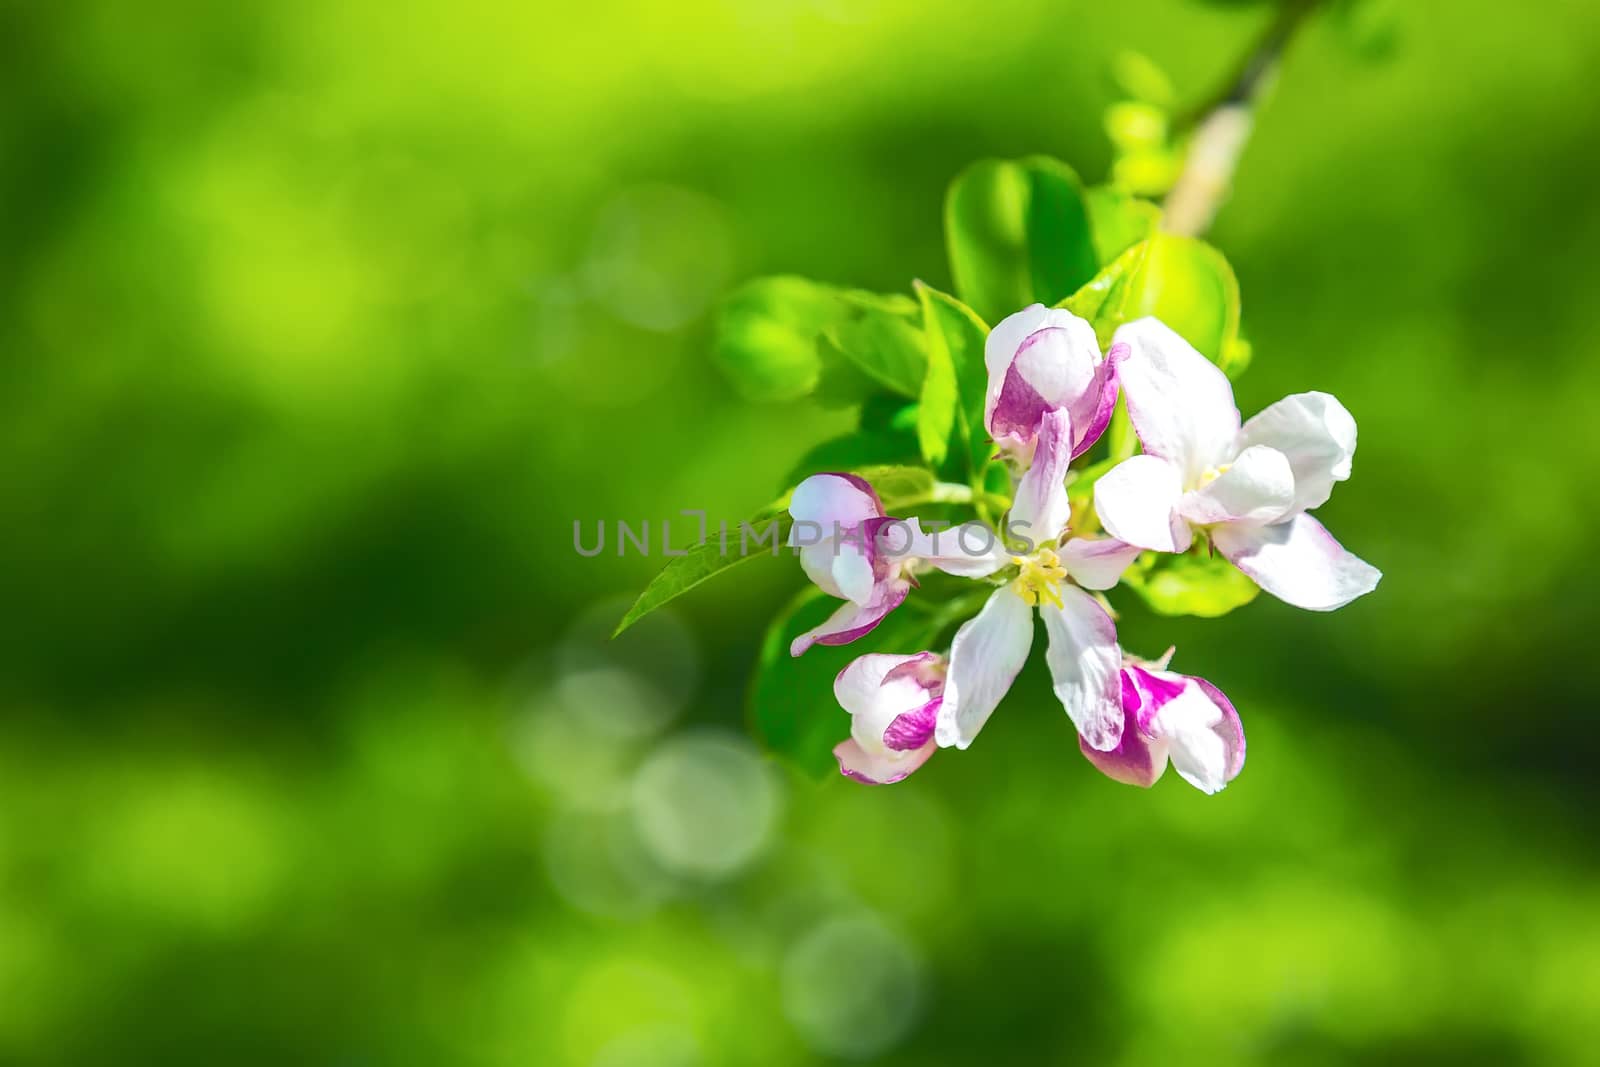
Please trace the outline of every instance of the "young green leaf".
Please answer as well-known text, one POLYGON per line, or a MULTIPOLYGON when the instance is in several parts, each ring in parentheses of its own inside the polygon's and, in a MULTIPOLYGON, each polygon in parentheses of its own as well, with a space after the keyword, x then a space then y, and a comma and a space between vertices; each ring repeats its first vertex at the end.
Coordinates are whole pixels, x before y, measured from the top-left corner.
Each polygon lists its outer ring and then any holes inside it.
POLYGON ((918 430, 925 458, 934 464, 942 462, 953 431, 965 455, 968 470, 974 481, 987 465, 992 448, 984 431, 983 417, 987 374, 983 356, 988 327, 969 307, 954 298, 919 282, 913 284, 922 303, 924 324, 928 335, 929 373, 925 381, 918 430))
POLYGON ((928 329, 928 350, 938 346, 949 360, 949 369, 955 380, 955 429, 966 454, 966 468, 974 485, 980 485, 994 448, 984 427, 984 392, 989 386, 989 369, 984 364, 984 344, 989 338, 989 327, 972 309, 948 294, 917 281, 914 287, 923 303, 923 321, 928 329))
POLYGON ((1089 321, 1094 328, 1101 348, 1108 348, 1115 330, 1125 322, 1138 317, 1134 312, 1136 284, 1150 251, 1150 243, 1147 239, 1128 248, 1077 291, 1057 305, 1089 321))
POLYGON ((729 527, 724 534, 720 528, 684 555, 673 558, 649 583, 618 624, 612 636, 617 636, 640 619, 713 577, 753 559, 783 553, 792 523, 788 510, 789 493, 757 512, 738 527, 729 527))
POLYGON ((1188 340, 1211 361, 1219 362, 1228 346, 1237 340, 1240 320, 1240 294, 1237 280, 1225 257, 1215 247, 1195 238, 1158 234, 1150 239, 1150 250, 1136 287, 1134 302, 1138 314, 1154 315, 1188 340))
POLYGON ((1118 326, 1150 314, 1160 319, 1216 363, 1228 352, 1238 355, 1240 308, 1239 287, 1234 273, 1221 252, 1197 239, 1158 233, 1126 250, 1079 290, 1058 304, 1091 321, 1102 345, 1109 345, 1118 326))
POLYGON ((1131 98, 1169 111, 1177 104, 1177 94, 1166 72, 1147 56, 1136 51, 1124 50, 1114 56, 1112 62, 1112 75, 1118 87, 1131 98))
MULTIPOLYGON (((738 526, 719 529, 683 555, 675 557, 649 583, 619 623, 612 636, 620 634, 638 620, 705 581, 747 561, 765 556, 782 555, 793 522, 787 510, 792 490, 738 526)), ((887 512, 947 499, 932 472, 920 467, 905 465, 878 465, 855 468, 854 472, 872 484, 887 512)))
POLYGON ((1098 264, 1107 266, 1131 246, 1152 236, 1162 214, 1158 205, 1110 186, 1101 185, 1087 189, 1086 198, 1098 264))
POLYGON ((955 179, 947 195, 945 210, 946 243, 958 294, 986 321, 994 322, 1034 302, 1056 303, 1092 277, 1098 265, 1081 183, 1065 163, 1038 156, 1014 161, 986 159, 973 164, 955 179))
POLYGON ((887 512, 893 514, 896 510, 935 501, 941 498, 937 480, 932 472, 922 467, 907 465, 876 465, 857 468, 852 472, 869 481, 887 512))
POLYGON ((794 485, 812 474, 833 471, 846 471, 875 466, 903 466, 915 464, 919 457, 917 437, 910 433, 891 429, 877 430, 860 429, 822 443, 809 450, 795 465, 783 484, 794 485))
POLYGON ((820 369, 817 342, 823 330, 841 317, 843 307, 839 293, 831 287, 796 276, 774 276, 751 280, 730 294, 723 303, 717 321, 714 359, 744 397, 759 402, 792 400, 807 395, 816 387, 820 369))
POLYGON ((920 395, 926 372, 926 341, 917 319, 919 310, 916 303, 903 297, 880 297, 871 293, 851 292, 841 295, 841 316, 825 328, 824 335, 828 342, 871 380, 897 393, 915 399, 920 395))
POLYGON ((1185 615, 1219 617, 1252 601, 1260 592, 1259 587, 1223 557, 1210 555, 1206 546, 1201 546, 1198 550, 1175 556, 1144 555, 1123 575, 1123 582, 1135 590, 1156 613, 1170 616, 1185 615))

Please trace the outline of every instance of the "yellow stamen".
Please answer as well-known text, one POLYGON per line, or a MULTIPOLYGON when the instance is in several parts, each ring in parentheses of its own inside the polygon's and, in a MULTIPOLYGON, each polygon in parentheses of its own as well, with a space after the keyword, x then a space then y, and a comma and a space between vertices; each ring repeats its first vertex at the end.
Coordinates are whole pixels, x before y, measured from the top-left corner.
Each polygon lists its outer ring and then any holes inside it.
POLYGON ((1060 609, 1063 605, 1060 593, 1060 585, 1068 576, 1055 551, 1045 547, 1030 557, 1013 557, 1013 562, 1021 569, 1018 576, 1013 582, 1013 587, 1029 606, 1037 606, 1042 600, 1060 609))
POLYGON ((1198 488, 1203 488, 1227 472, 1231 468, 1231 464, 1223 464, 1216 467, 1208 467, 1201 475, 1198 488))

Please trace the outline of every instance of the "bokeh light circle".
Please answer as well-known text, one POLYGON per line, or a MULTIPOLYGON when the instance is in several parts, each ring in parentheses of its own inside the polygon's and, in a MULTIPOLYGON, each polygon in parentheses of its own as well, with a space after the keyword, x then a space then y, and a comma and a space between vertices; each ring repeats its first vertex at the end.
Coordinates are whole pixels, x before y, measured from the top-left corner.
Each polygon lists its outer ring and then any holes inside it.
POLYGON ((685 877, 715 879, 730 876, 758 857, 770 842, 779 809, 779 792, 772 772, 747 742, 723 732, 697 732, 675 737, 661 745, 641 766, 632 785, 632 812, 645 846, 663 867, 685 877))
POLYGON ((781 974, 783 1008, 787 1018, 804 1041, 818 1053, 849 1059, 869 1059, 884 1052, 906 1038, 920 1015, 924 998, 923 967, 906 941, 868 913, 825 919, 797 940, 786 955, 781 974))

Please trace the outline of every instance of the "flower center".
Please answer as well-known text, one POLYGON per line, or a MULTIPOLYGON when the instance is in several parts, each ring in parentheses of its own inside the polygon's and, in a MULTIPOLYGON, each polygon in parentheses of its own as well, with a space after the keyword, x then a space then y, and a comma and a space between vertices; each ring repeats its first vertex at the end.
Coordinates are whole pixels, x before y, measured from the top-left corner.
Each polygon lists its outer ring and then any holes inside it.
POLYGON ((1063 606, 1059 590, 1060 585, 1067 577, 1067 572, 1053 548, 1044 548, 1028 557, 1013 557, 1011 561, 1020 568, 1020 572, 1012 584, 1014 589, 1029 606, 1038 606, 1042 601, 1050 603, 1059 608, 1063 606))
POLYGON ((1230 470, 1232 464, 1222 464, 1221 466, 1209 467, 1201 474, 1197 488, 1203 488, 1230 470))

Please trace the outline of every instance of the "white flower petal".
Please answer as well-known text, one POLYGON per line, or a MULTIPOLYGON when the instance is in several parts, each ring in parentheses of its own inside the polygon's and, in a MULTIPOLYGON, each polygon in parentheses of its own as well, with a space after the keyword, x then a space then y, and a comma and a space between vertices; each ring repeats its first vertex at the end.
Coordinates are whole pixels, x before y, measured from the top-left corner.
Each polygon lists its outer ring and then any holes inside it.
POLYGON ((1179 335, 1155 318, 1145 318, 1118 328, 1113 343, 1127 343, 1132 350, 1117 371, 1130 416, 1146 453, 1168 459, 1179 469, 1184 486, 1194 486, 1205 469, 1230 461, 1240 426, 1239 414, 1226 376, 1179 335))
POLYGON ((1063 608, 1041 602, 1040 610, 1048 635, 1047 661, 1053 680, 1053 688, 1086 744, 1097 751, 1115 749, 1121 738, 1124 717, 1121 702, 1121 656, 1114 623, 1097 601, 1082 590, 1065 586, 1061 590, 1063 608))
POLYGON ((1182 687, 1177 695, 1161 704, 1153 719, 1154 733, 1166 741, 1168 755, 1175 770, 1187 781, 1209 795, 1220 791, 1241 769, 1244 758, 1244 737, 1237 714, 1223 695, 1203 680, 1162 671, 1156 676, 1182 687))
POLYGON ((1265 526, 1225 524, 1214 529, 1212 536, 1215 547, 1266 591, 1291 604, 1311 610, 1334 610, 1376 588, 1382 573, 1343 548, 1317 520, 1303 513, 1286 522, 1265 526))
POLYGON ((871 653, 856 658, 839 673, 834 682, 834 694, 839 703, 852 717, 856 726, 880 741, 895 718, 927 703, 934 695, 929 688, 919 683, 914 671, 896 671, 897 668, 935 658, 929 652, 906 655, 871 653))
POLYGON ((1257 444, 1241 452, 1227 470, 1199 489, 1185 494, 1178 506, 1179 513, 1191 522, 1202 525, 1238 521, 1261 524, 1274 521, 1284 516, 1294 506, 1295 478, 1288 459, 1275 449, 1257 444))
POLYGON ((1298 512, 1313 509, 1326 502, 1335 483, 1349 478, 1357 440, 1357 427, 1353 417, 1335 397, 1321 392, 1308 392, 1289 396, 1265 408, 1245 423, 1239 437, 1239 446, 1267 445, 1283 453, 1292 467, 1295 480, 1294 506, 1298 512))
POLYGON ((1053 310, 1040 303, 1035 303, 1004 318, 991 329, 985 343, 985 365, 988 376, 988 398, 990 404, 986 411, 992 410, 992 401, 997 398, 1004 379, 1023 341, 1034 332, 1056 321, 1066 321, 1060 317, 1076 318, 1069 312, 1053 310))
POLYGON ((891 784, 902 780, 924 764, 937 747, 932 741, 917 749, 901 752, 886 750, 868 751, 853 736, 836 745, 833 752, 843 775, 863 783, 872 785, 891 784))
POLYGON ((936 727, 936 741, 942 747, 967 748, 1010 687, 1025 662, 1033 639, 1033 611, 1008 584, 991 595, 977 616, 961 626, 952 642, 949 671, 936 727))
POLYGON ((796 521, 814 523, 821 527, 823 537, 833 535, 835 523, 845 529, 850 529, 871 518, 882 517, 883 511, 875 491, 868 482, 856 475, 825 473, 811 476, 802 481, 792 493, 788 510, 796 521))
POLYGON ((1070 576, 1078 585, 1090 590, 1106 590, 1115 586, 1126 569, 1143 549, 1112 538, 1094 539, 1073 538, 1066 543, 1057 555, 1070 576))
POLYGON ((879 536, 879 551, 892 560, 917 558, 951 575, 976 578, 988 576, 1010 563, 1010 555, 995 532, 981 522, 970 522, 954 528, 925 533, 916 517, 889 524, 879 536))
POLYGON ((1154 455, 1138 455, 1126 460, 1101 476, 1094 486, 1096 512, 1106 531, 1122 542, 1158 551, 1181 552, 1188 548, 1192 538, 1188 524, 1175 510, 1182 496, 1181 474, 1177 467, 1154 455))
POLYGON ((1003 320, 990 334, 985 346, 985 362, 989 377, 986 392, 984 426, 1001 449, 1024 461, 1031 457, 1040 420, 1050 409, 1069 407, 1078 433, 1087 433, 1108 391, 1114 401, 1114 384, 1102 365, 1102 358, 1092 326, 1069 311, 1034 305, 1003 320))
POLYGON ((1038 546, 1056 541, 1065 530, 1071 513, 1071 506, 1065 486, 1065 480, 1072 458, 1070 417, 1064 409, 1055 409, 1045 415, 1040 425, 1037 447, 1032 463, 1019 482, 1007 524, 1007 536, 1021 537, 1038 546))
POLYGON ((807 545, 798 550, 802 568, 812 582, 829 595, 863 605, 870 601, 875 587, 875 577, 873 565, 856 540, 826 536, 820 543, 807 545))

